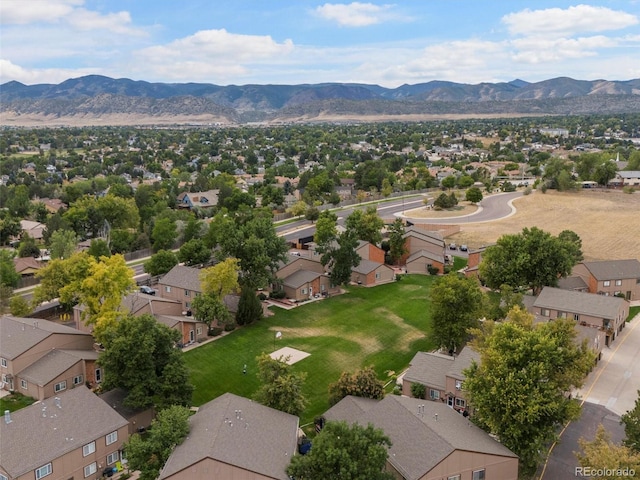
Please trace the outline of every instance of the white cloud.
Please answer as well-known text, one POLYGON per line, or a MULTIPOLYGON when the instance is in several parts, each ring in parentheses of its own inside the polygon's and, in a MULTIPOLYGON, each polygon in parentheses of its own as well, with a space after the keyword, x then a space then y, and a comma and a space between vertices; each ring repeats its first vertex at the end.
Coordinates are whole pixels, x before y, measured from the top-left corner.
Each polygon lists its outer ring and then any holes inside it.
POLYGON ((558 62, 570 58, 579 58, 596 56, 599 49, 617 47, 617 43, 614 39, 604 36, 594 36, 592 37, 582 37, 573 39, 563 38, 552 38, 530 37, 512 40, 512 44, 518 51, 513 55, 513 59, 519 62, 530 63, 534 64, 546 62, 558 62))
POLYGON ((0 82, 3 83, 12 80, 27 84, 50 83, 59 83, 70 78, 80 77, 84 75, 101 73, 95 70, 83 69, 42 68, 38 69, 30 69, 17 65, 6 59, 0 59, 0 82))
POLYGON ((608 8, 586 5, 576 5, 566 9, 554 8, 539 10, 532 10, 528 9, 506 15, 502 18, 502 22, 507 25, 509 32, 514 35, 569 35, 584 32, 598 32, 621 29, 638 24, 638 17, 626 12, 613 10, 608 8))
POLYGON ((389 11, 394 5, 377 5, 370 3, 353 2, 349 4, 333 4, 327 3, 316 8, 315 12, 320 16, 328 20, 335 21, 341 26, 356 27, 362 27, 380 23, 389 18, 389 11))
POLYGON ((79 31, 85 31, 106 30, 114 34, 123 35, 144 36, 145 34, 142 30, 131 26, 132 22, 129 12, 124 11, 103 15, 97 12, 80 8, 73 11, 66 19, 67 22, 70 26, 79 31))
POLYGON ((0 23, 4 25, 15 24, 21 25, 39 22, 55 22, 71 13, 75 8, 84 4, 84 0, 3 0, 0 4, 0 23))

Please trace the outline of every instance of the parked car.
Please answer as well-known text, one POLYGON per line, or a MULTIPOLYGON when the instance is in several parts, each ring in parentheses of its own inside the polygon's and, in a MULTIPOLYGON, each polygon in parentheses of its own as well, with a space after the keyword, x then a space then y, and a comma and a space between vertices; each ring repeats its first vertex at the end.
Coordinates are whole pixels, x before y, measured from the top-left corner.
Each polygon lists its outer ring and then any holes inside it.
POLYGON ((154 289, 148 286, 141 286, 140 288, 140 292, 149 295, 156 295, 157 291, 154 289))
POLYGON ((457 245, 454 243, 452 243, 449 245, 449 249, 452 250, 457 250, 457 245))
POLYGON ((467 252, 468 250, 468 249, 467 245, 461 245, 459 248, 460 251, 467 252))

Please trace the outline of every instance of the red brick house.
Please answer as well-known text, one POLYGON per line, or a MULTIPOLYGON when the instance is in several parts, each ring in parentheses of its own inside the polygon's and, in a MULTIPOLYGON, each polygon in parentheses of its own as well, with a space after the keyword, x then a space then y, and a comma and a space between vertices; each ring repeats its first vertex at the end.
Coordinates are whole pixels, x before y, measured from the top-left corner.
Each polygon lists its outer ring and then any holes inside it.
POLYGON ((625 260, 614 260, 583 262, 576 265, 572 272, 572 276, 578 276, 587 284, 589 292, 604 295, 623 295, 628 301, 640 300, 640 261, 636 259, 627 259, 625 260))

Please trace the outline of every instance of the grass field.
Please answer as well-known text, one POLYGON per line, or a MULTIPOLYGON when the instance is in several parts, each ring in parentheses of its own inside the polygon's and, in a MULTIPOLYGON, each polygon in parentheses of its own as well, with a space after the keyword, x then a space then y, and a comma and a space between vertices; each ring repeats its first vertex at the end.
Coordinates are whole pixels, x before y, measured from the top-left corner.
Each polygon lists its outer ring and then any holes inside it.
POLYGON ((0 411, 4 412, 7 410, 11 411, 15 411, 30 405, 34 403, 35 399, 23 395, 18 393, 13 393, 13 394, 0 398, 0 411))
POLYGON ((636 315, 640 314, 640 306, 632 306, 634 307, 630 307, 629 314, 627 321, 631 321, 636 315))
POLYGON ((361 367, 373 366, 381 380, 386 381, 390 378, 389 371, 399 374, 407 365, 416 352, 433 349, 433 345, 425 334, 430 324, 428 292, 435 276, 405 276, 401 281, 372 288, 350 287, 348 293, 288 310, 272 307, 275 315, 248 327, 241 328, 231 334, 185 353, 186 362, 190 369, 192 382, 195 386, 193 405, 200 405, 226 392, 251 397, 258 387, 256 356, 264 352, 269 353, 286 346, 310 353, 309 357, 293 365, 293 370, 306 373, 304 392, 309 404, 301 419, 302 424, 309 422, 328 408, 328 385, 337 380, 343 371, 352 372, 361 367), (282 337, 276 341, 275 332, 282 332, 282 337), (247 374, 241 373, 246 363, 247 374))

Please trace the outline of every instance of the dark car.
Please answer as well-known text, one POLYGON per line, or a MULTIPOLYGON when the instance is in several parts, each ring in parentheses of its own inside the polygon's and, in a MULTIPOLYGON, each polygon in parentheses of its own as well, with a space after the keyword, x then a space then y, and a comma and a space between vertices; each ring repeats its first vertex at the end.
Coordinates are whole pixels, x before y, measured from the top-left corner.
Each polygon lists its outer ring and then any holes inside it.
POLYGON ((149 295, 156 295, 156 290, 148 286, 141 286, 140 288, 140 292, 149 295))
POLYGON ((459 247, 460 251, 467 252, 468 250, 468 249, 467 245, 462 245, 459 247))
POLYGON ((449 245, 449 249, 452 250, 457 250, 457 245, 454 243, 452 243, 449 245))

